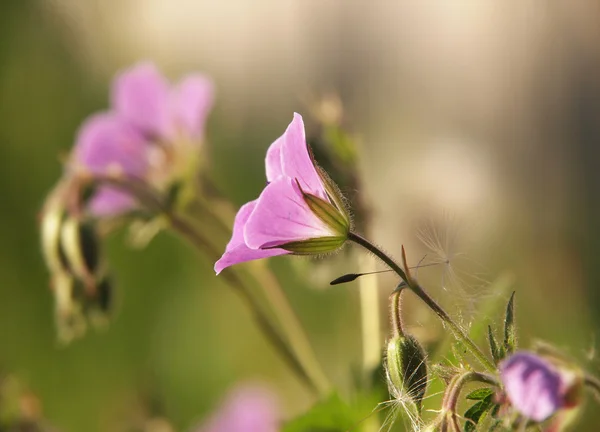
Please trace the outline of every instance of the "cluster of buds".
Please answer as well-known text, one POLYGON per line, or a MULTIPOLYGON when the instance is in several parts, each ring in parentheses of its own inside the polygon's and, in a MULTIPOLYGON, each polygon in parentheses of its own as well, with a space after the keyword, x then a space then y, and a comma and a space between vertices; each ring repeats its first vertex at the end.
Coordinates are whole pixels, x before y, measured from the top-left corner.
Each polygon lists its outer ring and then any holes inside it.
POLYGON ((68 341, 83 334, 88 322, 103 325, 112 307, 114 296, 113 284, 101 248, 101 237, 121 222, 134 218, 142 222, 146 242, 164 223, 162 213, 178 206, 185 206, 201 162, 199 145, 203 142, 206 117, 212 105, 213 89, 211 82, 203 75, 189 75, 172 87, 152 64, 141 63, 117 75, 112 86, 111 109, 91 116, 81 126, 73 149, 67 160, 63 176, 48 197, 41 213, 42 248, 47 265, 51 273, 51 287, 55 297, 57 326, 60 340, 68 341))
POLYGON ((67 342, 85 333, 88 317, 94 326, 106 324, 106 319, 112 308, 114 294, 111 279, 103 256, 96 226, 91 219, 87 219, 77 212, 70 212, 65 204, 73 194, 78 195, 75 183, 61 182, 48 198, 42 212, 41 222, 42 240, 42 248, 47 265, 51 273, 51 286, 55 301, 55 317, 59 340, 67 342))

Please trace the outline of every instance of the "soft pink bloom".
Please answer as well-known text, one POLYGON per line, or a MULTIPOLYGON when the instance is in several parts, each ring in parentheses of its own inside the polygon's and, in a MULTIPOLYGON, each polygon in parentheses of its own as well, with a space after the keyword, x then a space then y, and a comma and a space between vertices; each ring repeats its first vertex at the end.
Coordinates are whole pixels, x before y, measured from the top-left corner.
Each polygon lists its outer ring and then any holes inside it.
POLYGON ((278 405, 274 395, 262 387, 249 386, 247 387, 240 387, 229 394, 224 402, 220 407, 204 425, 199 428, 196 432, 279 432, 278 405))
POLYGON ((141 63, 120 73, 114 80, 112 90, 112 106, 116 113, 136 127, 149 137, 164 140, 175 139, 180 130, 193 139, 202 138, 206 118, 213 102, 213 89, 212 82, 204 75, 194 74, 183 77, 177 85, 171 86, 152 63, 141 63))
POLYGON ((243 206, 239 211, 234 222, 233 235, 222 257, 215 265, 216 274, 231 265, 251 260, 290 253, 318 253, 335 249, 344 242, 349 226, 349 221, 335 194, 338 192, 327 187, 312 160, 306 141, 302 117, 295 113, 293 119, 283 135, 269 147, 266 157, 266 175, 268 183, 258 199, 243 206), (315 209, 315 201, 321 208, 315 209), (308 249, 301 246, 308 245, 308 249))
MULTIPOLYGON (((152 63, 141 63, 118 74, 112 84, 112 109, 108 112, 91 116, 80 129, 73 154, 74 169, 79 170, 83 169, 96 174, 103 174, 119 171, 125 175, 144 179, 158 170, 169 170, 168 166, 157 166, 154 161, 157 151, 189 151, 189 149, 178 149, 179 141, 187 143, 200 143, 203 138, 206 119, 213 102, 213 86, 208 78, 199 74, 186 75, 173 87, 152 63)), ((92 199, 89 211, 99 216, 114 215, 133 209, 135 201, 125 193, 109 187, 102 187, 92 199)))
POLYGON ((528 418, 538 422, 544 421, 559 410, 567 405, 566 397, 573 381, 569 375, 560 371, 544 358, 529 352, 517 352, 500 364, 501 379, 507 396, 514 408, 528 418))

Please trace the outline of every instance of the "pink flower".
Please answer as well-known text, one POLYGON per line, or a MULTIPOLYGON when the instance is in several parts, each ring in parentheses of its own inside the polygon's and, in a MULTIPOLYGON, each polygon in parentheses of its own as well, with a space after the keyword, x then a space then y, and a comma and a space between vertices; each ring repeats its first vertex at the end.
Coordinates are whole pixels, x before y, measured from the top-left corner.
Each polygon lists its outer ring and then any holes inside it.
POLYGON ((241 207, 234 222, 233 235, 221 259, 216 262, 215 269, 217 274, 227 267, 239 263, 252 260, 291 253, 302 254, 316 254, 331 251, 341 247, 347 238, 350 227, 350 222, 336 187, 314 164, 307 146, 302 118, 299 114, 294 114, 294 118, 283 135, 276 140, 268 149, 266 157, 266 174, 268 183, 258 199, 250 202, 241 207))
MULTIPOLYGON (((181 166, 174 166, 173 161, 190 159, 190 153, 197 153, 198 149, 188 144, 202 142, 207 115, 213 103, 213 87, 209 79, 196 73, 185 77, 176 85, 172 87, 151 63, 141 63, 117 75, 112 86, 112 110, 92 116, 81 126, 73 153, 72 170, 84 170, 93 174, 103 174, 119 172, 125 175, 152 181, 176 175, 181 166)), ((132 209, 136 203, 127 194, 110 187, 103 187, 95 194, 90 204, 90 210, 94 215, 105 216, 119 214, 132 209)))
POLYGON ((268 391, 259 387, 250 386, 238 388, 228 396, 217 412, 202 426, 196 432, 275 432, 279 431, 279 422, 277 412, 277 404, 274 395, 268 391))
POLYGON ((538 422, 544 421, 569 403, 568 398, 573 382, 572 376, 559 370, 544 358, 528 352, 518 352, 500 364, 501 379, 508 398, 515 409, 528 418, 538 422))

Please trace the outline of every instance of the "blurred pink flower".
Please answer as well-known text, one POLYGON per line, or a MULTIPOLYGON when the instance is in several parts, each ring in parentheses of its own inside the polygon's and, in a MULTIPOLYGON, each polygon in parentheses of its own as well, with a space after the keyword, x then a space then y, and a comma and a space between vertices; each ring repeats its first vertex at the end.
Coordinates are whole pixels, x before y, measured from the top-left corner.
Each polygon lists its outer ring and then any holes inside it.
MULTIPOLYGON (((164 163, 156 164, 157 152, 172 155, 161 159, 169 161, 175 159, 172 154, 177 151, 177 142, 200 143, 203 138, 206 119, 213 102, 213 87, 211 81, 203 75, 194 74, 184 77, 177 85, 171 86, 152 63, 140 63, 118 74, 112 84, 112 109, 108 112, 91 116, 82 126, 78 135, 73 155, 73 164, 76 170, 85 170, 94 174, 103 174, 119 172, 127 176, 142 178, 149 176, 154 169, 168 170, 164 163)), ((90 204, 90 211, 99 216, 115 215, 130 210, 136 203, 127 194, 110 187, 103 187, 95 194, 90 204)))
POLYGON ((279 432, 278 405, 274 394, 261 387, 253 386, 245 386, 236 389, 228 395, 223 403, 215 413, 199 428, 194 432, 279 432))
POLYGON ((299 114, 295 114, 292 121, 282 136, 277 139, 268 149, 266 157, 266 175, 268 183, 258 199, 250 202, 240 208, 234 223, 233 234, 224 254, 214 265, 217 275, 225 268, 234 264, 267 257, 291 253, 309 254, 326 252, 336 249, 342 245, 346 239, 349 229, 349 219, 341 203, 337 190, 317 169, 312 160, 306 141, 303 121, 299 114))
POLYGON ((549 362, 543 358, 532 353, 522 351, 516 353, 504 361, 500 365, 501 379, 508 398, 515 409, 528 418, 538 422, 544 421, 562 408, 568 405, 567 396, 571 387, 572 381, 568 375, 562 373, 549 362))

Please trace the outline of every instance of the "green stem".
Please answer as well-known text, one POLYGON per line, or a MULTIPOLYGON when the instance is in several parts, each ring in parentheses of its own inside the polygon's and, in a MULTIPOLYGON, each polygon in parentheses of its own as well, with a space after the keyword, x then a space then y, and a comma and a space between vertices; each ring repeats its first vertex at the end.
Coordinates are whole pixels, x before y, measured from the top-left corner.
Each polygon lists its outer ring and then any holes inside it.
MULTIPOLYGON (((243 279, 235 271, 223 273, 225 279, 235 288, 250 309, 263 333, 290 367, 307 386, 321 396, 327 395, 330 389, 327 379, 314 358, 303 353, 307 351, 312 352, 306 338, 302 339, 303 344, 288 342, 286 337, 280 332, 270 316, 259 303, 243 279)), ((99 175, 90 180, 100 184, 107 184, 123 190, 135 196, 141 204, 150 210, 162 215, 168 220, 172 229, 190 242, 194 247, 214 261, 220 258, 221 252, 206 238, 184 219, 172 211, 163 201, 156 191, 141 180, 131 177, 121 178, 108 175, 104 176, 99 175)), ((293 321, 295 333, 290 332, 290 324, 284 326, 284 332, 293 341, 298 341, 298 332, 303 336, 300 324, 293 321)), ((290 308, 283 311, 289 317, 294 316, 290 308)), ((281 305, 285 298, 277 300, 277 304, 281 305)))
MULTIPOLYGON (((377 368, 381 361, 382 350, 381 341, 379 300, 379 294, 377 278, 361 278, 359 281, 359 296, 360 300, 362 355, 363 371, 365 375, 365 382, 371 385, 373 371, 377 368)), ((374 260, 373 256, 364 256, 359 258, 358 266, 361 273, 365 273, 373 270, 374 260)))
POLYGON ((398 286, 391 295, 390 302, 390 306, 389 315, 391 335, 392 338, 401 337, 405 337, 404 327, 402 318, 401 307, 401 298, 402 292, 404 287, 398 286))
POLYGON ((493 364, 469 337, 459 325, 455 323, 446 311, 414 280, 408 277, 405 271, 391 258, 384 252, 372 243, 358 234, 352 232, 348 234, 348 239, 365 248, 379 258, 394 271, 398 274, 398 275, 419 298, 449 327, 454 335, 488 371, 493 372, 497 369, 493 364))
POLYGON ((450 416, 449 421, 450 419, 453 429, 458 430, 462 429, 459 424, 459 418, 456 412, 460 394, 465 385, 472 382, 480 382, 498 387, 499 387, 499 383, 493 376, 483 373, 471 371, 467 371, 453 378, 447 388, 443 398, 442 407, 443 412, 447 412, 450 416))

